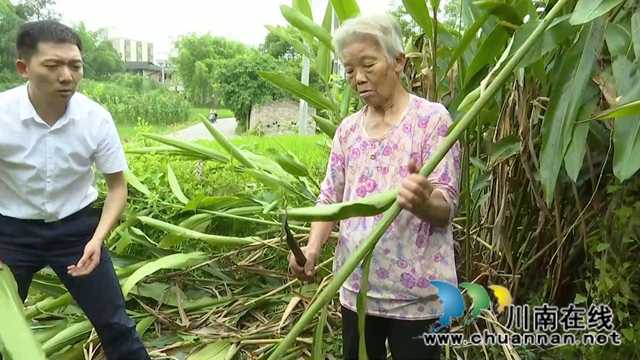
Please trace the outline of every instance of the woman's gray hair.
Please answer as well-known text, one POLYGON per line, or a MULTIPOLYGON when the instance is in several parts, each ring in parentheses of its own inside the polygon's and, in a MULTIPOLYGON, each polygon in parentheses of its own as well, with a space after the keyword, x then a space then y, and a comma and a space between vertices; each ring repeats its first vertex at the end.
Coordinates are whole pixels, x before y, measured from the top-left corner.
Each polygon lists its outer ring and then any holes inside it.
POLYGON ((394 63, 398 55, 404 53, 404 49, 401 29, 396 19, 391 14, 383 13, 382 14, 362 15, 349 19, 342 24, 335 33, 333 42, 336 53, 341 60, 343 59, 343 53, 344 48, 353 42, 358 40, 364 36, 371 37, 376 39, 390 63, 394 63))

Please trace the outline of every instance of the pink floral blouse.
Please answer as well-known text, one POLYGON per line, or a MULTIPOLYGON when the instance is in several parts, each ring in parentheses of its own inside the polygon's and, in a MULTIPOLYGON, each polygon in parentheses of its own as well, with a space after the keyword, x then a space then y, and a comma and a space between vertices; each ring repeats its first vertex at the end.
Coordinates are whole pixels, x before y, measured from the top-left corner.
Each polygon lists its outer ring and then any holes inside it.
MULTIPOLYGON (((420 168, 438 147, 452 121, 447 109, 442 105, 412 95, 399 123, 386 134, 377 138, 369 137, 363 125, 363 118, 367 107, 344 119, 338 128, 334 137, 327 171, 317 202, 318 206, 357 199, 398 188, 405 177, 409 175, 408 164, 412 157, 420 168)), ((437 290, 429 284, 430 280, 442 280, 457 286, 457 277, 454 258, 454 244, 451 226, 437 228, 421 220, 408 211, 403 210, 375 247, 369 277, 367 314, 400 319, 430 319, 438 317, 443 308, 437 296, 437 290)), ((460 169, 460 144, 456 143, 428 178, 435 188, 442 192, 452 209, 450 215, 451 220, 458 205, 460 169)), ((340 222, 339 240, 336 248, 333 270, 338 271, 347 259, 373 229, 383 215, 372 217, 351 218, 340 222)), ((361 285, 362 269, 359 265, 340 289, 340 300, 343 306, 356 312, 356 297, 361 285)))

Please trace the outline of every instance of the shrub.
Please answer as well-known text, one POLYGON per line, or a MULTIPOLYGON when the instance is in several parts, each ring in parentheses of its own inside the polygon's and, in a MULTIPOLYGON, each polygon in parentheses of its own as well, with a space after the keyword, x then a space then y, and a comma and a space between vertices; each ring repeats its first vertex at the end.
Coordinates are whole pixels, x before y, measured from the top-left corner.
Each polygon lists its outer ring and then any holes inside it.
POLYGON ((141 119, 152 125, 169 125, 187 121, 191 106, 178 94, 163 88, 156 89, 148 92, 140 92, 143 83, 136 84, 136 78, 121 78, 115 82, 98 82, 90 80, 84 80, 81 84, 79 91, 108 109, 118 124, 137 124, 141 119), (122 84, 128 84, 129 88, 118 85, 118 81, 122 84), (137 85, 138 89, 134 90, 137 85))

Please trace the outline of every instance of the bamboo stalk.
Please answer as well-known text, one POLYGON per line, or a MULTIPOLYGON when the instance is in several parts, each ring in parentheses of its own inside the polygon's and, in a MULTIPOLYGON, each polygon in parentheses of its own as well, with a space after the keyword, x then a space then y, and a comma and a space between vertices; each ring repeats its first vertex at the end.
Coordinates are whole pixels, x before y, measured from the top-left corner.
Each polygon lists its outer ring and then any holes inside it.
MULTIPOLYGON (((281 359, 285 351, 292 346, 297 337, 312 320, 319 311, 329 302, 358 265, 375 246, 381 237, 395 219, 401 210, 400 206, 396 200, 371 233, 345 262, 344 266, 335 274, 332 280, 323 291, 315 302, 311 304, 281 343, 275 348, 273 353, 269 356, 268 360, 281 359)), ((523 45, 514 55, 469 110, 445 139, 435 152, 433 157, 429 159, 420 171, 420 175, 425 176, 431 173, 462 134, 470 125, 473 120, 504 83, 519 63, 569 0, 559 0, 553 7, 547 16, 533 32, 523 45)), ((361 288, 366 290, 367 284, 362 284, 361 288)))

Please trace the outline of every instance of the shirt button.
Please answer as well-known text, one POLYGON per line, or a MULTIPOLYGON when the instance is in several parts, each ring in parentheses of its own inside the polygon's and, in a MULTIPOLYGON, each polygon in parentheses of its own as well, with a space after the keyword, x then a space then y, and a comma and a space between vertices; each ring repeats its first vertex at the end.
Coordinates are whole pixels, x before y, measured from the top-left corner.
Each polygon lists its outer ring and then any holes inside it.
POLYGON ((375 155, 373 153, 370 157, 372 160, 375 159, 375 155))

